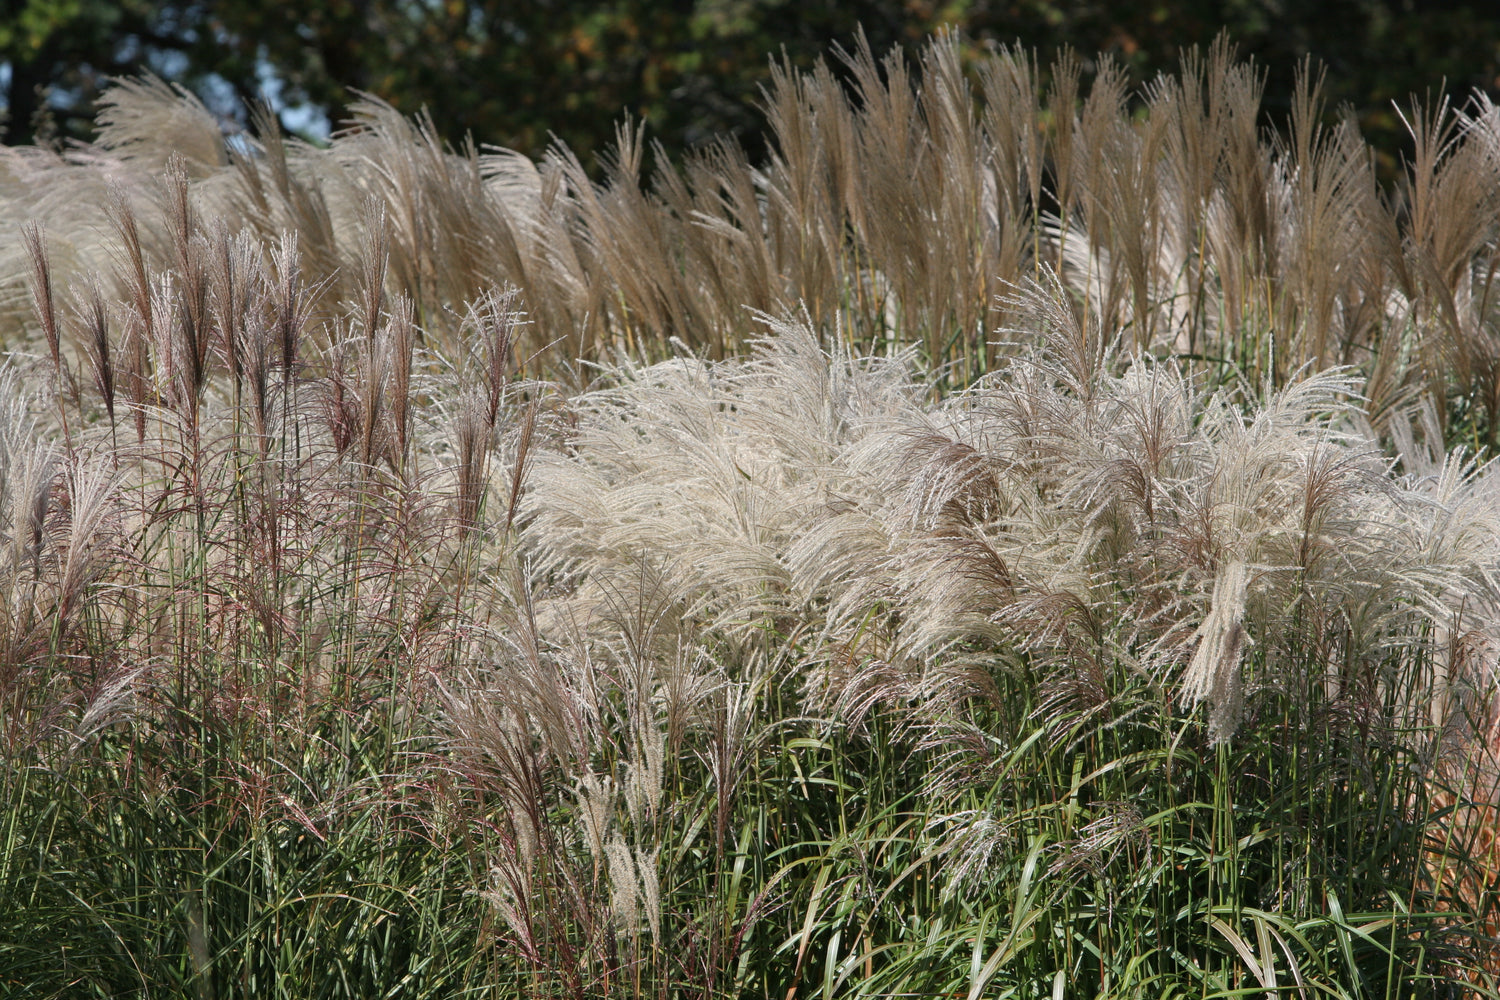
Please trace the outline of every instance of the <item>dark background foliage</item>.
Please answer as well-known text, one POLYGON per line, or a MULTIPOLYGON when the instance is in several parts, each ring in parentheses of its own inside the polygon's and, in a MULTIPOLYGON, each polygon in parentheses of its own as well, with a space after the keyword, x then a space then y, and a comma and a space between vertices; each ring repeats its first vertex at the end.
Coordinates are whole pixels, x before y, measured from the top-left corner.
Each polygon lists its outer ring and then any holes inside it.
POLYGON ((971 50, 1018 41, 1048 59, 1059 46, 1071 45, 1089 60, 1102 51, 1126 63, 1139 80, 1174 65, 1182 47, 1207 44, 1221 29, 1269 71, 1266 106, 1273 118, 1287 106, 1297 64, 1309 54, 1328 67, 1330 108, 1352 107, 1391 175, 1405 135, 1392 103, 1425 96, 1444 84, 1462 100, 1474 87, 1500 93, 1500 5, 1428 0, 1147 0, 1124 3, 1101 0, 425 0, 305 0, 288 6, 245 0, 11 0, 0 18, 0 97, 8 106, 8 143, 55 142, 88 135, 96 95, 108 76, 149 70, 193 89, 228 120, 243 116, 242 103, 272 88, 278 107, 307 106, 313 115, 282 114, 294 130, 344 105, 352 87, 382 97, 409 114, 427 107, 440 133, 455 144, 467 138, 537 153, 556 135, 588 159, 610 141, 622 111, 648 120, 651 135, 674 154, 724 133, 735 134, 756 155, 765 146, 755 102, 775 55, 804 68, 839 44, 851 46, 861 25, 877 54, 897 44, 910 48, 944 25, 961 30, 971 50))

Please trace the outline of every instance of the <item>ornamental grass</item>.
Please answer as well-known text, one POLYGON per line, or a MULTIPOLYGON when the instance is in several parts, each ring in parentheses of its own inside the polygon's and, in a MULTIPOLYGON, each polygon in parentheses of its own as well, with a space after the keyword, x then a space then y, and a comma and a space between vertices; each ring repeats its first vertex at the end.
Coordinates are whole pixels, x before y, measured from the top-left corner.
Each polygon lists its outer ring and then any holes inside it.
POLYGON ((1483 99, 1408 107, 1413 149, 1401 186, 1383 191, 1354 125, 1329 119, 1307 66, 1289 120, 1265 127, 1260 72, 1220 43, 1139 89, 1114 67, 999 48, 973 65, 942 35, 912 64, 859 47, 808 73, 782 67, 764 98, 774 151, 758 165, 727 140, 671 162, 627 121, 597 181, 566 147, 536 162, 503 150, 443 147, 427 122, 363 97, 326 147, 284 138, 267 111, 230 136, 192 96, 149 78, 118 82, 93 144, 0 153, 0 994, 41 997, 1440 997, 1497 994, 1500 584, 1500 301, 1500 111, 1483 99))

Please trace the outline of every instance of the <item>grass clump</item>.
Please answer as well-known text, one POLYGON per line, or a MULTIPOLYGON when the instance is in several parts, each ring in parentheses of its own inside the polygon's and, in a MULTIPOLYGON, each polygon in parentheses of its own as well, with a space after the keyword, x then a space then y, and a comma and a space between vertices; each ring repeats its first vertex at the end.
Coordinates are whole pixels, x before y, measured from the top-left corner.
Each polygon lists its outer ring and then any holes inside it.
MULTIPOLYGON (((1302 380, 1249 409, 1225 392, 1207 393, 1172 365, 1140 358, 1117 375, 1076 363, 1079 344, 1063 342, 936 406, 901 363, 824 356, 805 327, 783 326, 754 361, 716 366, 687 360, 616 374, 620 384, 583 398, 567 455, 539 457, 527 506, 546 578, 574 580, 563 621, 593 642, 572 661, 654 685, 654 698, 627 697, 667 746, 680 727, 710 765, 744 742, 716 698, 759 697, 769 725, 798 727, 781 741, 791 798, 815 813, 801 843, 770 842, 780 861, 778 937, 793 967, 761 989, 928 995, 1077 991, 1077 995, 1201 994, 1287 984, 1354 996, 1421 994, 1491 959, 1477 920, 1489 905, 1477 793, 1488 759, 1477 658, 1493 533, 1490 477, 1460 463, 1393 476, 1350 403, 1350 378, 1335 373, 1302 380), (714 691, 696 724, 683 692, 714 691), (783 707, 796 692, 804 719, 794 724, 783 707)), ((647 844, 663 885, 677 881, 668 839, 647 844)), ((591 776, 555 752, 560 788, 591 776)), ((630 746, 616 748, 627 780, 641 780, 630 746)), ((545 746, 551 730, 521 703, 545 746)), ((1432 461, 1416 445, 1403 462, 1432 461)), ((696 808, 680 819, 690 841, 696 808)))
MULTIPOLYGON (((57 267, 72 281, 113 274, 116 239, 134 240, 154 269, 180 257, 168 226, 151 222, 126 238, 100 222, 105 205, 143 215, 169 164, 198 211, 267 248, 295 233, 310 285, 321 288, 315 326, 330 322, 366 281, 363 248, 382 219, 391 287, 408 297, 425 335, 452 341, 471 302, 495 285, 514 284, 531 319, 524 356, 547 347, 561 363, 624 352, 661 359, 677 339, 712 357, 732 357, 758 335, 754 313, 805 313, 817 331, 870 355, 912 344, 958 388, 997 368, 1031 333, 996 338, 1022 320, 1009 305, 1017 285, 1055 273, 1098 325, 1100 340, 1179 360, 1220 380, 1284 385, 1304 367, 1353 366, 1377 428, 1420 396, 1431 396, 1447 443, 1489 453, 1496 441, 1494 242, 1500 219, 1500 118, 1482 95, 1461 109, 1440 98, 1403 107, 1413 150, 1395 191, 1377 185, 1370 148, 1349 120, 1330 125, 1318 71, 1302 66, 1289 120, 1266 123, 1261 112, 1264 71, 1236 59, 1227 41, 1185 56, 1179 72, 1132 91, 1121 69, 1103 58, 1089 75, 1070 53, 1043 67, 1021 49, 1000 48, 967 66, 955 37, 937 36, 914 64, 861 47, 840 54, 848 84, 826 66, 805 74, 779 68, 764 98, 773 151, 758 165, 727 140, 674 165, 649 151, 643 130, 623 125, 600 184, 559 144, 537 162, 501 149, 445 150, 425 118, 409 121, 373 99, 360 100, 326 148, 284 139, 269 115, 227 143, 201 104, 153 79, 123 81, 106 95, 96 143, 61 155, 36 148, 0 152, 0 199, 14 223, 0 233, 15 291, 26 268, 22 221, 44 221, 57 267)), ((39 333, 20 293, 0 313, 9 344, 39 333)), ((139 296, 139 273, 105 277, 109 297, 139 296)))
POLYGON ((1084 97, 1075 61, 1042 73, 1021 53, 1000 52, 969 76, 944 38, 918 69, 855 52, 852 96, 827 73, 781 74, 766 100, 780 148, 762 168, 725 145, 643 187, 641 139, 626 129, 607 183, 594 186, 564 149, 542 162, 441 150, 427 129, 371 102, 326 150, 284 143, 274 131, 224 144, 192 102, 148 81, 120 85, 95 145, 69 154, 4 150, 0 191, 23 225, 0 235, 15 265, 0 410, 0 985, 37 996, 1297 996, 1397 997, 1495 993, 1494 698, 1500 498, 1487 451, 1490 108, 1424 112, 1404 203, 1377 192, 1358 136, 1321 127, 1311 76, 1285 138, 1257 131, 1258 76, 1219 47, 1133 98, 1107 67, 1084 97))

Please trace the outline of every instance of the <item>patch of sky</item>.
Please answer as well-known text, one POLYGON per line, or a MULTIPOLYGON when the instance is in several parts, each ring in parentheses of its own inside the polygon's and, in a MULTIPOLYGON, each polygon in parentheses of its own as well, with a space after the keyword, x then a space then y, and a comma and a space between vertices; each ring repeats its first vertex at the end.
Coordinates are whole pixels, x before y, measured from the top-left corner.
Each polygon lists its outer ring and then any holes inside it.
POLYGON ((300 137, 320 144, 327 142, 332 130, 332 124, 326 108, 310 102, 288 103, 285 97, 285 84, 262 52, 258 54, 257 78, 263 98, 278 116, 284 128, 300 137))
MULTIPOLYGON (((318 144, 327 143, 333 127, 326 108, 308 101, 290 101, 286 95, 287 88, 262 49, 257 56, 257 81, 260 95, 276 113, 286 131, 318 144)), ((243 128, 246 115, 233 85, 221 75, 210 72, 193 79, 194 89, 210 111, 218 117, 227 134, 232 135, 243 128)), ((143 68, 165 80, 182 80, 190 68, 188 56, 180 51, 154 49, 144 45, 139 38, 132 36, 121 41, 115 60, 120 63, 139 62, 143 68)), ((47 103, 59 111, 73 106, 83 97, 78 89, 53 86, 46 94, 47 103)), ((14 73, 11 61, 0 61, 0 114, 7 110, 14 73)), ((91 75, 89 66, 82 66, 83 76, 91 75)))

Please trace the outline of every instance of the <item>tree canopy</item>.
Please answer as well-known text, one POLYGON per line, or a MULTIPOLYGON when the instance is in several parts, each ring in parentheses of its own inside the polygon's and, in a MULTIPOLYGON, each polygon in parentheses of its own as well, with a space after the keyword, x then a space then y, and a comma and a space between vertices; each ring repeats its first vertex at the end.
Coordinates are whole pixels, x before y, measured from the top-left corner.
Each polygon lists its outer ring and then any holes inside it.
POLYGON ((1348 105, 1386 158, 1398 149, 1404 132, 1392 103, 1448 90, 1500 92, 1500 11, 1489 3, 1340 0, 1298 5, 1268 0, 1156 0, 1127 4, 1087 0, 425 0, 303 0, 291 20, 286 8, 243 0, 19 0, 0 19, 0 97, 6 105, 8 143, 51 142, 88 135, 96 96, 108 77, 149 71, 194 90, 229 121, 242 117, 245 103, 268 95, 290 128, 300 121, 285 110, 302 104, 337 116, 353 89, 375 94, 410 114, 426 108, 440 134, 455 144, 471 138, 536 154, 556 135, 587 158, 607 146, 623 113, 647 120, 651 136, 675 154, 724 134, 737 135, 754 156, 764 148, 756 100, 776 58, 804 68, 864 32, 876 53, 897 45, 912 47, 943 25, 961 30, 971 49, 1018 42, 1047 58, 1057 47, 1072 46, 1088 63, 1098 52, 1119 59, 1142 81, 1175 64, 1181 50, 1227 31, 1243 53, 1270 68, 1265 105, 1274 113, 1288 104, 1297 65, 1308 55, 1326 65, 1331 108, 1348 105))

